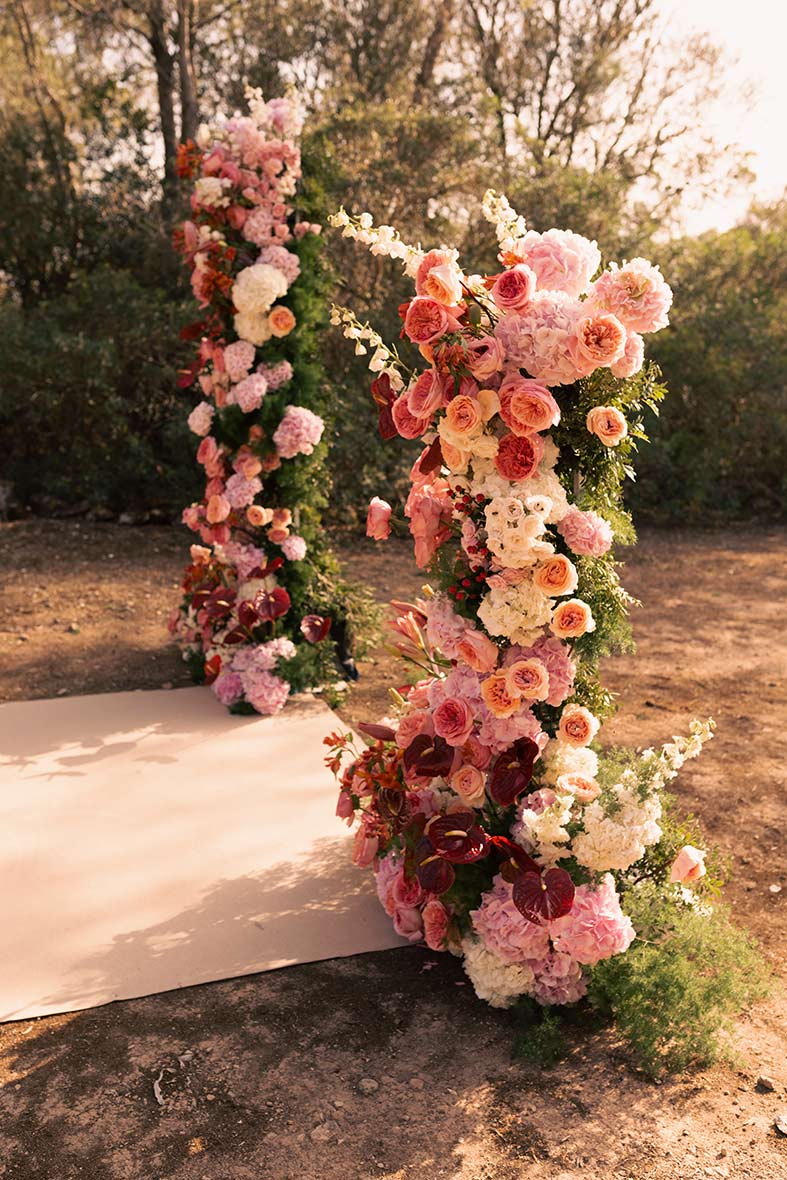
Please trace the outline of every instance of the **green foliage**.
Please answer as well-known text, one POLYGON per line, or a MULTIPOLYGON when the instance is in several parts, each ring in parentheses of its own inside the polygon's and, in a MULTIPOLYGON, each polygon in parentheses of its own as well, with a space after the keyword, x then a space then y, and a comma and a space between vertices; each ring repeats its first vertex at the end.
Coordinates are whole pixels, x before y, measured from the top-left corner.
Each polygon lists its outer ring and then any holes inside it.
POLYGON ((548 1007, 543 1007, 528 997, 522 997, 514 1007, 515 1030, 513 1046, 513 1056, 541 1068, 548 1068, 556 1064, 565 1057, 568 1045, 564 1029, 565 1021, 563 1013, 548 1007))
POLYGON ((685 904, 648 882, 626 893, 624 905, 639 936, 626 953, 601 962, 592 969, 589 997, 601 1011, 614 1015, 616 1027, 630 1045, 641 1067, 653 1076, 695 1065, 706 1065, 730 1055, 729 1036, 733 1020, 742 1008, 767 994, 770 976, 752 939, 732 924, 725 909, 717 905, 709 912, 685 904))

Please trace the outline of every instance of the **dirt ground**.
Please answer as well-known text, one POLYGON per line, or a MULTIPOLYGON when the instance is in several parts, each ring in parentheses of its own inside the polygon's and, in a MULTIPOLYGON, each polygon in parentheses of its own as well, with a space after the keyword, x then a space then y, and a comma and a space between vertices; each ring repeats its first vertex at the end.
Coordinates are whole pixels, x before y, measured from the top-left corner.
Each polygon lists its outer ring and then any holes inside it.
MULTIPOLYGON (((0 1026, 0 1180, 487 1180, 781 1180, 787 1177, 787 1142, 773 1124, 787 1109, 783 992, 741 1019, 737 1034, 739 1063, 651 1083, 630 1066, 612 1031, 577 1033, 567 1060, 545 1071, 511 1060, 511 1016, 479 1004, 451 957, 411 948, 279 971, 112 1005, 92 1011, 0 1026)), ((728 895, 739 920, 755 932, 782 978, 787 967, 782 927, 786 891, 784 754, 787 666, 785 531, 712 534, 646 533, 627 561, 624 583, 646 605, 634 615, 639 655, 607 661, 606 680, 621 696, 621 712, 605 729, 606 740, 652 745, 685 728, 689 717, 713 714, 719 736, 680 778, 679 795, 732 860, 734 874, 728 895)), ((185 672, 164 631, 188 540, 178 529, 27 520, 0 526, 0 700, 184 684, 185 672)), ((372 584, 382 600, 415 594, 422 580, 402 546, 367 543, 344 552, 351 575, 372 584)), ((387 710, 387 686, 400 678, 392 659, 379 649, 361 667, 363 677, 343 711, 347 719, 373 718, 387 710)))

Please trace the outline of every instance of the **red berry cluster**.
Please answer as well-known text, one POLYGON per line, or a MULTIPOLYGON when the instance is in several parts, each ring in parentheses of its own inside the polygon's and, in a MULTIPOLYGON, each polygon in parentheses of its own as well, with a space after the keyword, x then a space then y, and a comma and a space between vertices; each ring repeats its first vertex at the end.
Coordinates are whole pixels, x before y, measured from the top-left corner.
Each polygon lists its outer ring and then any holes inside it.
MULTIPOLYGON (((480 600, 485 592, 488 573, 484 570, 475 570, 467 566, 460 566, 455 573, 456 581, 447 588, 447 593, 458 602, 467 601, 475 602, 480 600)), ((486 502, 486 497, 479 493, 475 498, 458 486, 455 490, 454 506, 455 510, 469 518, 479 511, 486 502)), ((489 550, 485 545, 467 547, 469 552, 485 562, 489 556, 489 550)))

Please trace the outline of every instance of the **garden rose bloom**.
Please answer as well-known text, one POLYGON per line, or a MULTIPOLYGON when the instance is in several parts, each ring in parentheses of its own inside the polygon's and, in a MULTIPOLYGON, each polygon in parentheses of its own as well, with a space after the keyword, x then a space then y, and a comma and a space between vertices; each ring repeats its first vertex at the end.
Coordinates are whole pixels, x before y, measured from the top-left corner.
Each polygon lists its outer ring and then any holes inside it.
POLYGON ((410 411, 408 401, 408 393, 404 392, 398 396, 391 406, 391 411, 394 424, 400 436, 410 440, 420 437, 429 428, 430 418, 416 418, 410 411))
POLYGON ((597 436, 605 446, 617 446, 628 433, 627 423, 623 414, 616 407, 600 406, 590 410, 586 419, 586 425, 589 432, 597 436))
POLYGON ((582 774, 573 772, 559 775, 556 781, 556 791, 560 794, 570 794, 581 804, 588 804, 599 796, 601 789, 596 780, 582 774))
POLYGON ((528 700, 546 700, 549 694, 549 677, 547 669, 543 662, 536 658, 517 660, 506 668, 507 687, 511 695, 522 697, 528 700))
POLYGON ((443 950, 449 922, 449 915, 444 905, 437 899, 433 898, 427 902, 422 911, 422 917, 425 941, 428 947, 434 951, 443 950))
POLYGON ((568 558, 560 553, 549 558, 540 565, 534 575, 533 584, 548 595, 555 597, 571 593, 576 589, 578 582, 577 571, 568 558))
POLYGON ((461 272, 452 252, 435 249, 428 252, 424 257, 418 267, 415 278, 416 293, 420 296, 427 296, 447 306, 453 306, 459 303, 462 297, 461 272))
POLYGON ((508 718, 520 709, 520 698, 511 694, 507 673, 501 670, 487 677, 481 684, 481 696, 488 709, 496 718, 508 718))
POLYGON ((586 965, 591 965, 627 950, 636 935, 631 922, 622 912, 612 875, 606 873, 598 889, 584 884, 577 888, 571 911, 566 915, 551 922, 549 928, 550 936, 556 951, 570 955, 577 962, 586 965))
POLYGON ((214 414, 214 409, 209 403, 202 401, 193 409, 188 417, 187 422, 190 430, 197 435, 203 437, 209 434, 214 414))
POLYGON ((268 322, 272 335, 277 338, 282 338, 290 334, 296 324, 296 318, 290 309, 284 306, 280 305, 273 308, 268 317, 268 322))
POLYGON ((429 420, 444 400, 446 385, 444 378, 434 369, 428 369, 422 373, 407 391, 407 405, 410 412, 415 419, 422 420, 429 420))
POLYGON ((494 462, 498 473, 505 478, 515 482, 523 480, 531 476, 536 470, 544 452, 543 439, 538 435, 519 436, 512 433, 501 438, 494 462))
POLYGON ((557 735, 560 740, 574 747, 586 746, 592 741, 599 729, 599 720, 586 708, 577 704, 568 704, 562 712, 557 735))
POLYGON ((614 262, 594 283, 589 302, 590 306, 610 311, 626 328, 640 333, 660 330, 668 324, 668 312, 672 302, 672 292, 657 267, 642 258, 636 258, 618 267, 614 262))
POLYGON ((504 666, 509 666, 518 659, 536 658, 544 663, 549 674, 549 695, 546 699, 547 703, 554 706, 560 705, 570 694, 574 685, 575 666, 566 647, 556 638, 544 634, 528 647, 514 647, 509 649, 504 659, 504 666))
POLYGON ((455 653, 457 658, 461 660, 475 671, 482 674, 491 672, 497 665, 499 653, 498 648, 490 638, 481 632, 468 626, 455 645, 455 653))
POLYGON ((468 367, 476 379, 480 381, 487 381, 493 377, 502 370, 505 359, 505 351, 500 340, 494 336, 486 335, 478 338, 469 340, 466 345, 468 367))
POLYGON ((393 917, 393 925, 397 934, 412 942, 419 942, 423 935, 423 923, 420 908, 396 908, 393 917))
POLYGON ((459 395, 448 404, 446 411, 446 423, 453 434, 460 436, 467 436, 472 434, 482 425, 482 416, 480 407, 477 399, 464 395, 459 395))
POLYGON ((705 862, 705 852, 692 846, 687 845, 681 849, 671 867, 669 879, 671 883, 678 883, 685 884, 693 882, 705 875, 706 871, 705 862))
POLYGON ((536 287, 536 275, 529 267, 523 264, 517 264, 510 269, 503 271, 496 279, 490 291, 491 297, 497 307, 506 312, 523 310, 533 297, 536 287))
POLYGON ((370 502, 367 515, 366 536, 378 541, 387 539, 390 535, 390 519, 392 511, 391 505, 379 497, 374 497, 370 502))
POLYGON ((228 498, 221 494, 214 494, 209 498, 206 508, 206 519, 211 524, 216 524, 225 520, 228 516, 232 507, 228 498))
POLYGON ((560 411, 556 401, 547 388, 538 382, 516 376, 508 376, 502 383, 499 393, 501 418, 514 434, 522 435, 546 430, 560 421, 560 411))
POLYGON ((589 375, 597 368, 610 366, 623 357, 626 343, 626 330, 614 314, 607 314, 586 315, 579 319, 576 326, 574 357, 577 368, 584 375, 589 375))
POLYGON ((577 638, 586 633, 595 630, 595 623, 589 605, 578 599, 572 599, 558 604, 554 611, 550 628, 554 635, 561 639, 577 638))
POLYGON ((416 737, 422 734, 434 735, 434 726, 431 713, 425 710, 418 709, 405 715, 400 721, 396 731, 396 743, 402 749, 406 749, 416 737))
POLYGON ((610 549, 613 539, 612 528, 606 520, 591 510, 584 512, 572 506, 556 527, 574 553, 580 555, 601 556, 610 549))
POLYGON ((641 336, 633 331, 628 331, 623 356, 610 367, 611 374, 620 379, 626 379, 640 371, 644 362, 644 342, 641 336))
POLYGON ((485 797, 485 785, 486 777, 481 769, 469 763, 465 763, 451 775, 449 782, 450 786, 461 798, 464 803, 471 807, 478 807, 482 805, 485 797))
POLYGON ((600 265, 601 257, 596 242, 568 230, 551 229, 543 233, 529 231, 511 245, 511 254, 525 262, 536 275, 539 290, 561 291, 570 296, 577 297, 586 291, 592 276, 600 265))
POLYGON ((426 296, 416 296, 409 304, 404 321, 404 331, 411 341, 418 345, 429 344, 446 334, 457 322, 447 314, 445 307, 434 299, 426 296))
POLYGON ((452 746, 463 746, 472 732, 474 723, 474 715, 467 702, 461 698, 449 697, 442 701, 433 714, 433 722, 436 734, 444 739, 452 746))

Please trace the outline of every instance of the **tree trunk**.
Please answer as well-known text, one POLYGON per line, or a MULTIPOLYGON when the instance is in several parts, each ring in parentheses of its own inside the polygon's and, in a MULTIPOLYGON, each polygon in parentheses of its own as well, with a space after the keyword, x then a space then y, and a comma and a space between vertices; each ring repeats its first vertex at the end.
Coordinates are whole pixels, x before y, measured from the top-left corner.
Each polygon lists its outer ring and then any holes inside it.
POLYGON ((177 139, 174 104, 174 61, 167 42, 166 18, 161 0, 155 0, 149 10, 149 40, 155 64, 160 124, 164 149, 164 177, 162 205, 165 221, 173 213, 177 195, 177 175, 176 171, 177 139))
POLYGON ((421 102, 432 83, 436 65, 455 6, 455 0, 443 0, 438 9, 432 29, 427 40, 421 65, 415 80, 413 96, 413 101, 417 104, 421 102))
POLYGON ((181 113, 181 142, 195 138, 199 119, 194 76, 193 53, 193 0, 178 0, 178 55, 181 113))

